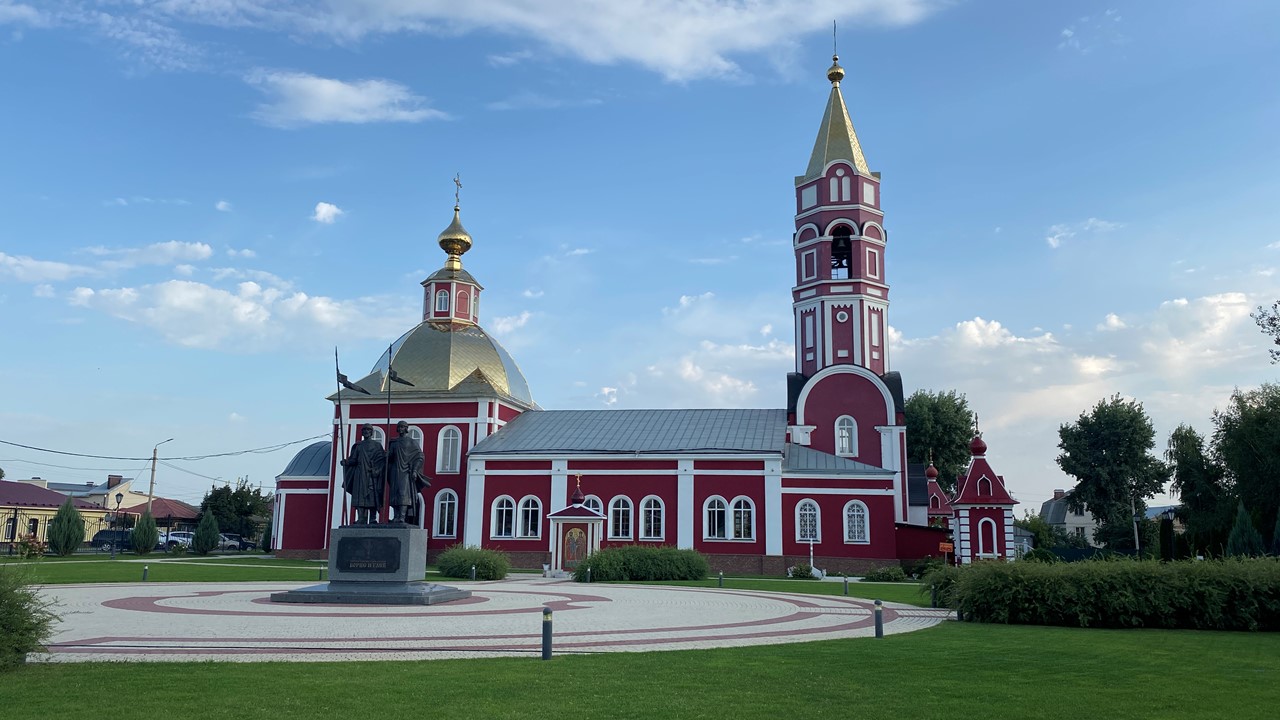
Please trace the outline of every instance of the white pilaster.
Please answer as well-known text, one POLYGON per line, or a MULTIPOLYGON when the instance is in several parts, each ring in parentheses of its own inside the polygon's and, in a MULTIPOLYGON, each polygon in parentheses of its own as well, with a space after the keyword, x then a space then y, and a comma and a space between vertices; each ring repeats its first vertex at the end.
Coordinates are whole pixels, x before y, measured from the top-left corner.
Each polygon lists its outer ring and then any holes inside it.
POLYGON ((695 518, 693 468, 693 460, 679 460, 678 465, 676 510, 677 522, 677 547, 683 549, 693 549, 695 518))
POLYGON ((468 472, 465 499, 465 513, 464 544, 468 546, 478 546, 482 545, 483 529, 483 515, 485 511, 485 485, 484 460, 468 460, 468 472))
POLYGON ((552 461, 549 507, 548 513, 552 513, 567 507, 567 460, 562 459, 552 461))
POLYGON ((782 507, 782 459, 767 459, 764 464, 764 501, 765 531, 765 549, 766 555, 779 556, 783 554, 782 545, 783 528, 782 507))

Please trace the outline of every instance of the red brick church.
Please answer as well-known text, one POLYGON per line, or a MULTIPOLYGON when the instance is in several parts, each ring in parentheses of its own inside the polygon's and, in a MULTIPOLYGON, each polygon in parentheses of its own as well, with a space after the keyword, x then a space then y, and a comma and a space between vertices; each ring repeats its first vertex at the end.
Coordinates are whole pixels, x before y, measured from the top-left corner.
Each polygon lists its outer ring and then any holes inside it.
POLYGON ((370 423, 381 442, 402 419, 422 448, 431 485, 422 495, 419 522, 428 532, 429 557, 457 543, 504 550, 517 566, 570 568, 596 548, 635 543, 693 548, 708 556, 716 569, 774 574, 813 555, 816 567, 857 574, 873 567, 941 555, 940 544, 954 536, 958 560, 1012 556, 1012 500, 975 442, 974 461, 956 496, 938 498, 925 467, 907 465, 903 380, 891 367, 888 340, 887 235, 881 208, 880 173, 869 170, 839 87, 845 72, 836 61, 826 74, 832 86, 809 163, 795 181, 794 287, 795 365, 787 380, 786 406, 766 409, 542 410, 512 356, 480 325, 481 284, 463 266, 461 257, 473 245, 455 205, 453 221, 438 237, 446 258, 442 268, 423 280, 423 321, 396 340, 356 385, 369 394, 344 389, 329 398, 335 407, 333 437, 302 450, 277 479, 273 547, 281 555, 324 556, 330 531, 353 518, 333 449, 359 441, 361 424, 370 423), (947 502, 947 523, 930 522, 941 514, 941 502, 947 502))

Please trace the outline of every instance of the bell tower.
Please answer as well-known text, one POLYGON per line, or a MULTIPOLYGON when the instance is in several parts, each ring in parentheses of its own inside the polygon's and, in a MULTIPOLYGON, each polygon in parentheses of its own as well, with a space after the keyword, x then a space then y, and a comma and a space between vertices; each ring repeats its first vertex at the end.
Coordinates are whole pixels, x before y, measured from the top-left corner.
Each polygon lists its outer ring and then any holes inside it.
POLYGON ((793 239, 796 267, 793 301, 797 374, 809 376, 834 365, 859 365, 880 376, 889 370, 887 327, 888 286, 885 280, 886 236, 880 204, 880 174, 869 170, 840 89, 845 72, 835 55, 827 74, 832 88, 806 172, 795 178, 796 194, 795 234, 793 239))

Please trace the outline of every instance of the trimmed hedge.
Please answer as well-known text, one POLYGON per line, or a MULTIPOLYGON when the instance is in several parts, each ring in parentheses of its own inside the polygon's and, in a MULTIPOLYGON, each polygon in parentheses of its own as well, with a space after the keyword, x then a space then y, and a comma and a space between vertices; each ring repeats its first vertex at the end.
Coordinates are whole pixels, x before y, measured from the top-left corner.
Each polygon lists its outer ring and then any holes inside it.
POLYGON ((961 612, 965 620, 995 623, 1107 628, 1171 628, 1221 630, 1280 630, 1280 559, 1265 558, 1206 561, 1154 562, 1127 559, 1073 563, 982 562, 950 572, 932 574, 926 581, 939 586, 941 602, 961 612))
POLYGON ((575 568, 573 578, 579 582, 585 582, 587 569, 591 568, 591 581, 644 581, 699 580, 707 578, 709 566, 705 557, 693 550, 662 546, 629 545, 602 549, 592 554, 575 568))
POLYGON ((507 555, 500 551, 470 546, 456 545, 447 549, 439 555, 436 562, 441 574, 447 577, 470 579, 472 566, 476 567, 476 580, 500 580, 506 577, 510 568, 510 561, 507 555))
POLYGON ((873 569, 864 575, 862 579, 869 582, 905 582, 909 579, 902 567, 896 565, 873 569))

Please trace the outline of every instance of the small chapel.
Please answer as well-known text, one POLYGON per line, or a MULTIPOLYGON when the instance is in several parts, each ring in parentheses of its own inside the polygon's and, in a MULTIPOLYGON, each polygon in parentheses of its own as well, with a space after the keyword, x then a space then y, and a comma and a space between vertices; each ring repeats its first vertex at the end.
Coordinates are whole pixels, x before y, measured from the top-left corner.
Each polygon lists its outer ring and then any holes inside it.
POLYGON ((281 556, 325 557, 332 530, 352 522, 354 510, 343 488, 340 463, 367 424, 384 447, 402 420, 421 449, 431 486, 422 491, 415 523, 427 531, 427 559, 456 544, 504 550, 515 566, 568 571, 597 549, 624 544, 666 545, 699 550, 717 571, 780 575, 799 562, 850 575, 930 557, 961 563, 1014 557, 1012 499, 986 458, 986 444, 976 435, 971 446, 972 461, 953 496, 940 490, 936 469, 907 463, 903 378, 891 368, 888 335, 887 231, 880 203, 881 173, 870 170, 841 93, 844 70, 835 56, 826 76, 832 85, 811 155, 795 183, 793 310, 795 359, 776 407, 760 409, 623 409, 545 410, 538 405, 514 358, 481 326, 479 282, 462 264, 475 239, 464 229, 459 205, 438 240, 445 264, 422 282, 422 321, 393 341, 367 374, 329 397, 334 409, 332 438, 302 449, 277 478, 271 549, 281 556))

